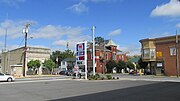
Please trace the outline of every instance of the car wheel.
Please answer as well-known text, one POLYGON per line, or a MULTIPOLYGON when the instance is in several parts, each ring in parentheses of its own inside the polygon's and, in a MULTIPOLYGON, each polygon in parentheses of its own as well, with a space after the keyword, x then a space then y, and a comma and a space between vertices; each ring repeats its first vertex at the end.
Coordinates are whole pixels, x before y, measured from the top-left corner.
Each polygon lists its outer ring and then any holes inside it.
POLYGON ((8 82, 12 82, 12 78, 8 78, 7 80, 8 82))

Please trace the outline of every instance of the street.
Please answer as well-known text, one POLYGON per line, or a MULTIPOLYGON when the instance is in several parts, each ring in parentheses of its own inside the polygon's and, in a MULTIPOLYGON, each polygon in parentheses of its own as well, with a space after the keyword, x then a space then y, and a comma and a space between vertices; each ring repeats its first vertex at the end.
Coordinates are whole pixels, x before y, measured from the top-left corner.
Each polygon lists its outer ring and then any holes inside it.
POLYGON ((161 101, 170 101, 168 100, 175 101, 179 101, 180 99, 180 95, 179 97, 180 91, 180 83, 172 82, 168 82, 148 81, 144 81, 139 80, 137 81, 127 80, 123 80, 101 81, 97 81, 75 80, 53 79, 47 79, 45 80, 37 80, 33 82, 20 80, 15 82, 9 83, 10 82, 4 83, 0 83, 0 101, 128 101, 132 100, 137 101, 145 101, 143 100, 150 101, 154 100, 161 101))

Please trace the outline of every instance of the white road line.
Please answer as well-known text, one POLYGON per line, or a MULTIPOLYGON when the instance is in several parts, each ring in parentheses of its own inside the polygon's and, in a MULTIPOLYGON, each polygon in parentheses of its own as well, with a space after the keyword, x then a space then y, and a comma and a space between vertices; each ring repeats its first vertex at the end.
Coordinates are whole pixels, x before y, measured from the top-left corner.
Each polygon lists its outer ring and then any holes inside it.
POLYGON ((51 79, 49 80, 41 80, 27 81, 21 81, 7 82, 0 82, 0 85, 7 84, 16 84, 27 83, 31 83, 40 82, 44 82, 57 81, 64 81, 69 79, 51 79))

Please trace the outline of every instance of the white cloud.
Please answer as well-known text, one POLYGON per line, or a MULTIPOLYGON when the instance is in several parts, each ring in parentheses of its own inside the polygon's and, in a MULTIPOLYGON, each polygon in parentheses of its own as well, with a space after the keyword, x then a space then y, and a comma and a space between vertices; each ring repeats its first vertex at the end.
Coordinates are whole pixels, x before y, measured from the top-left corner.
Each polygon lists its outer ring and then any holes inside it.
MULTIPOLYGON (((64 26, 48 25, 36 28, 35 29, 35 25, 31 25, 33 26, 30 26, 29 33, 28 35, 33 37, 33 39, 38 39, 38 41, 45 41, 42 39, 50 39, 49 41, 53 42, 47 45, 46 42, 42 45, 32 45, 35 46, 39 46, 55 48, 59 47, 60 48, 65 48, 68 41, 69 45, 69 48, 74 50, 75 44, 80 41, 87 40, 87 41, 91 40, 91 36, 90 36, 87 34, 83 34, 84 31, 88 29, 82 27, 78 27, 64 26)), ((5 30, 7 27, 8 31, 8 40, 14 41, 17 43, 9 44, 8 42, 8 49, 14 49, 22 46, 22 43, 21 46, 19 45, 24 37, 24 33, 23 35, 22 30, 23 29, 26 23, 27 22, 31 22, 36 23, 35 21, 21 20, 22 21, 5 20, 4 22, 0 22, 0 37, 2 41, 4 40, 5 30)), ((4 47, 3 42, 0 42, 0 49, 4 47)), ((27 45, 32 46, 30 43, 27 45)), ((35 41, 34 43, 36 43, 35 41)))
POLYGON ((0 36, 1 36, 5 35, 5 31, 7 27, 7 33, 9 38, 13 39, 23 36, 22 31, 22 30, 27 22, 33 22, 35 21, 31 21, 25 20, 19 21, 5 20, 5 21, 0 23, 0 36))
POLYGON ((180 28, 180 23, 176 24, 176 27, 179 28, 180 28))
POLYGON ((156 7, 151 13, 151 16, 163 16, 176 17, 180 17, 180 1, 178 0, 170 0, 170 2, 156 7))
POLYGON ((2 3, 12 6, 17 6, 19 4, 17 3, 22 3, 26 1, 27 0, 0 0, 0 3, 2 3))
POLYGON ((81 13, 82 13, 86 12, 84 13, 88 12, 88 7, 82 2, 77 3, 79 4, 75 4, 68 8, 67 9, 72 11, 72 12, 80 14, 81 13))
POLYGON ((63 40, 58 40, 53 43, 53 45, 61 46, 66 47, 68 42, 68 48, 72 49, 73 51, 75 47, 75 44, 77 44, 77 42, 81 42, 85 40, 87 41, 91 40, 91 36, 87 35, 80 35, 78 36, 70 37, 66 40, 62 39, 63 40))
POLYGON ((129 45, 122 47, 120 45, 119 49, 124 53, 128 52, 127 56, 128 55, 132 56, 136 55, 140 55, 141 53, 140 54, 141 49, 140 46, 135 45, 131 44, 132 45, 129 45))
POLYGON ((58 26, 50 25, 46 25, 48 26, 44 26, 38 29, 32 33, 32 37, 35 38, 51 38, 55 39, 60 38, 65 35, 68 37, 72 37, 77 36, 82 33, 82 31, 86 28, 76 27, 73 28, 69 26, 67 27, 58 26))
POLYGON ((121 29, 117 29, 113 31, 108 34, 108 36, 114 36, 118 35, 123 31, 121 29))

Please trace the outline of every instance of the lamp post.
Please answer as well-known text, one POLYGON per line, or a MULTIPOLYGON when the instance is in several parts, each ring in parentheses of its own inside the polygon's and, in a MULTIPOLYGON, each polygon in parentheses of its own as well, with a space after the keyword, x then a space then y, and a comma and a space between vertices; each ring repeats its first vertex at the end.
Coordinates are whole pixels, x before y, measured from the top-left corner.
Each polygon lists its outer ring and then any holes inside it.
POLYGON ((177 29, 176 31, 176 66, 177 78, 179 77, 179 59, 178 46, 178 38, 177 29))
POLYGON ((28 22, 25 26, 24 30, 23 28, 23 32, 25 35, 25 42, 24 49, 24 53, 23 66, 23 75, 25 78, 26 74, 26 58, 27 44, 27 39, 28 29, 30 25, 28 22))
POLYGON ((95 26, 93 26, 92 29, 92 35, 93 47, 92 46, 93 50, 93 75, 95 75, 95 42, 94 38, 95 26))

